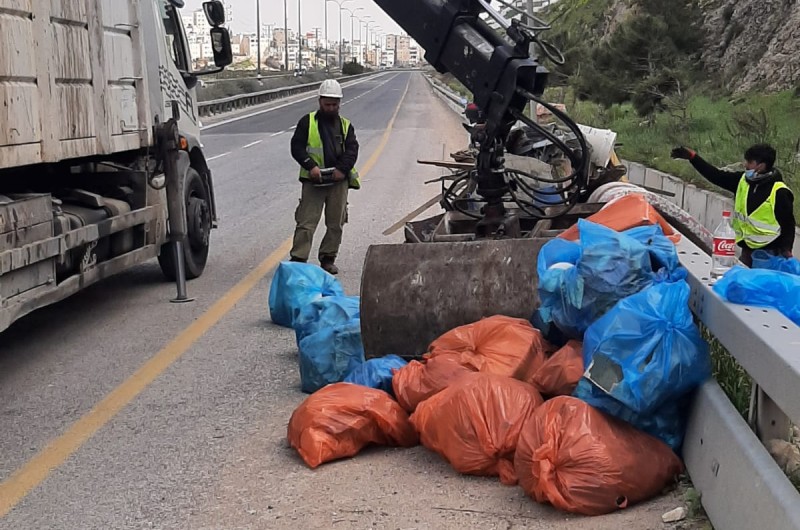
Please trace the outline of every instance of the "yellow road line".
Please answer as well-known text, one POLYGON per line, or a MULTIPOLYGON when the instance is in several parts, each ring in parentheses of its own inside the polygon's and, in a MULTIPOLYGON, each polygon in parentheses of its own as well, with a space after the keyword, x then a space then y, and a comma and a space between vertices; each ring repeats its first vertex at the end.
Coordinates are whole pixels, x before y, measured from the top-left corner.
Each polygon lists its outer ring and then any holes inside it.
MULTIPOLYGON (((291 237, 285 241, 252 271, 218 300, 196 320, 126 380, 112 391, 93 408, 74 423, 66 432, 54 439, 8 478, 0 484, 0 519, 5 516, 36 487, 44 481, 52 471, 58 468, 88 440, 175 362, 199 339, 221 320, 241 300, 290 252, 292 241, 291 237)), ((375 165, 386 146, 410 84, 410 79, 376 150, 364 165, 362 172, 365 176, 375 165)))

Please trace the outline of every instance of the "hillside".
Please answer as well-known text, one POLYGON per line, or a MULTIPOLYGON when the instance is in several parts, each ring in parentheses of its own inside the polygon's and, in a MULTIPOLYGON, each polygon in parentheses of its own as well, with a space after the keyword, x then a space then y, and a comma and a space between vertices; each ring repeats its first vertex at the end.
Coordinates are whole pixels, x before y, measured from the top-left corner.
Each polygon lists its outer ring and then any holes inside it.
POLYGON ((628 65, 637 70, 640 78, 653 73, 653 65, 644 63, 666 59, 669 67, 683 70, 683 74, 691 73, 690 83, 705 82, 718 89, 735 92, 763 89, 774 91, 796 88, 800 82, 800 2, 793 0, 561 0, 545 15, 553 24, 553 30, 544 37, 557 43, 567 54, 568 64, 556 71, 571 78, 593 67, 593 63, 603 55, 604 48, 611 56, 608 60, 623 61, 620 47, 643 51, 640 63, 628 65))

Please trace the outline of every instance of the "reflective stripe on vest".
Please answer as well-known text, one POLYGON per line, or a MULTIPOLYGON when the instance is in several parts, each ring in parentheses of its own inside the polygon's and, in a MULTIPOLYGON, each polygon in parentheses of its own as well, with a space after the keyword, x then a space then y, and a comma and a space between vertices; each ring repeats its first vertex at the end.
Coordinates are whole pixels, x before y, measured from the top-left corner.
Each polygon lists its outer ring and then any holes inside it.
POLYGON ((736 194, 734 212, 732 221, 737 243, 744 241, 747 246, 752 249, 760 249, 775 241, 781 235, 781 228, 775 216, 775 200, 777 192, 782 189, 789 188, 782 182, 774 182, 769 198, 751 213, 747 213, 747 203, 750 187, 744 175, 740 181, 736 194))
MULTIPOLYGON (((307 145, 307 151, 311 159, 321 168, 325 168, 324 157, 324 150, 318 122, 316 118, 317 112, 313 112, 309 114, 309 127, 307 145)), ((360 175, 354 166, 349 175, 349 187, 353 189, 360 189, 360 175)), ((342 126, 343 138, 346 138, 350 128, 350 121, 343 117, 340 117, 342 126)), ((309 173, 305 168, 301 168, 300 173, 300 179, 309 179, 309 173)))

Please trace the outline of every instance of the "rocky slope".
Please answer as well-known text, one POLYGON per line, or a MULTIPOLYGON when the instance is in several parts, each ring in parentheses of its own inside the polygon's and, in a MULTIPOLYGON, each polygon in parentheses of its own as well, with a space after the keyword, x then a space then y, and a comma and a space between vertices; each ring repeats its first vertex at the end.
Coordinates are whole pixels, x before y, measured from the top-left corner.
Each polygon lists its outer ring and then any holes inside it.
MULTIPOLYGON (((800 87, 800 0, 685 0, 699 6, 698 16, 702 17, 703 49, 699 50, 703 68, 709 79, 719 81, 727 89, 737 92, 759 89, 780 90, 800 87)), ((576 38, 595 43, 610 35, 626 17, 638 10, 643 3, 654 0, 559 0, 547 17, 554 21, 552 34, 565 36, 574 43, 576 38)))
POLYGON ((702 54, 705 69, 711 74, 721 74, 727 82, 727 88, 738 91, 758 89, 778 90, 797 87, 800 82, 800 3, 796 0, 723 0, 711 4, 706 11, 707 15, 704 23, 706 46, 702 54))

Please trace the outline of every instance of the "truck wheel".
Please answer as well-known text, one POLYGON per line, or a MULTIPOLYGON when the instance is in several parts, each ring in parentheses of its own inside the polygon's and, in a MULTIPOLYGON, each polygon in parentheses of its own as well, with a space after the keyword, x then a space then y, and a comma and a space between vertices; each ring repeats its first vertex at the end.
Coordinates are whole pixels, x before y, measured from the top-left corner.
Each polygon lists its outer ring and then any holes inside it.
MULTIPOLYGON (((194 279, 201 276, 206 265, 209 251, 209 238, 212 224, 210 202, 207 190, 201 177, 198 172, 191 167, 188 172, 185 190, 186 198, 187 224, 187 239, 183 247, 187 279, 194 279)), ((162 246, 158 259, 162 272, 168 280, 173 281, 177 278, 172 243, 167 243, 162 246)))

